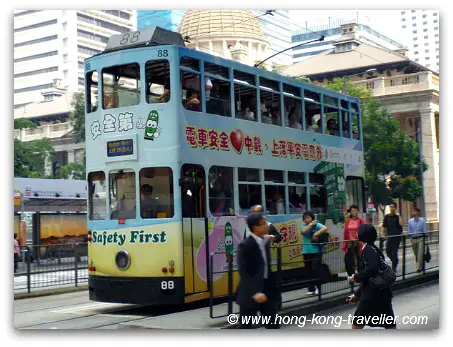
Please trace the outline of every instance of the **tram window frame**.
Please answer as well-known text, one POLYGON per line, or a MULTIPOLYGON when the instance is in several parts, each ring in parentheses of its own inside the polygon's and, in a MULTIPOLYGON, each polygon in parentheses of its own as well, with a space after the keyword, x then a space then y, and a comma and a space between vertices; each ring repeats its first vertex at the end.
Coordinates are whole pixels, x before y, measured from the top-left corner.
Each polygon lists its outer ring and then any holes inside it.
MULTIPOLYGON (((140 217, 143 219, 149 219, 174 218, 174 195, 173 172, 172 168, 167 166, 163 166, 161 167, 145 167, 140 169, 139 174, 140 198, 140 217), (162 200, 169 199, 164 203, 160 203, 160 207, 158 202, 150 203, 149 210, 155 208, 156 210, 149 214, 144 212, 143 205, 143 196, 145 192, 143 188, 146 184, 152 187, 151 194, 154 200, 162 200), (154 184, 154 179, 159 178, 158 182, 154 184), (160 192, 161 188, 165 186, 164 191, 160 192), (148 183, 143 183, 145 179, 148 183), (153 183, 148 181, 153 180, 153 183)), ((149 192, 149 188, 147 188, 147 192, 149 192)))
POLYGON ((200 72, 200 66, 201 62, 198 59, 187 56, 183 56, 180 60, 180 68, 183 69, 188 69, 196 72, 200 72))
POLYGON ((339 112, 338 108, 329 106, 324 106, 324 114, 326 122, 325 133, 326 135, 333 136, 340 136, 339 123, 339 112), (328 129, 329 124, 333 119, 335 123, 335 128, 333 132, 333 134, 329 132, 329 127, 328 129))
POLYGON ((302 114, 302 107, 301 100, 293 97, 289 97, 285 95, 282 97, 284 98, 285 116, 285 127, 294 129, 299 130, 303 129, 302 114), (290 121, 290 117, 293 112, 290 112, 294 109, 296 116, 296 123, 294 124, 298 124, 300 125, 300 129, 299 128, 299 126, 291 126, 290 121))
POLYGON ((351 128, 350 124, 351 118, 350 120, 350 115, 351 113, 346 109, 341 109, 343 126, 342 134, 343 138, 351 138, 350 133, 350 128, 351 128))
POLYGON ((217 115, 221 116, 230 117, 232 116, 231 111, 231 102, 230 81, 205 75, 207 77, 211 80, 212 88, 210 91, 209 96, 205 96, 205 105, 206 113, 213 115, 217 115), (220 88, 217 91, 217 86, 220 88))
POLYGON ((247 85, 240 83, 234 83, 234 96, 235 118, 240 119, 248 121, 256 122, 258 121, 257 102, 257 88, 253 86, 247 85), (246 95, 245 102, 241 95, 246 95))
POLYGON ((141 75, 139 62, 125 64, 107 67, 103 68, 101 72, 102 84, 102 106, 103 110, 117 109, 118 108, 134 106, 139 104, 141 100, 141 75), (135 82, 135 89, 121 88, 125 90, 123 92, 119 87, 121 78, 128 79, 135 82), (121 69, 124 73, 124 68, 134 66, 136 74, 135 78, 130 76, 121 75, 121 69), (131 100, 136 99, 131 103, 122 102, 121 97, 125 91, 129 92, 133 95, 135 95, 131 100), (106 74, 111 75, 111 85, 107 84, 106 74), (112 90, 106 95, 106 86, 112 90), (105 105, 108 101, 112 102, 109 105, 105 105), (117 70, 119 74, 114 74, 117 70))
POLYGON ((322 118, 321 105, 320 103, 308 101, 304 98, 305 116, 305 128, 304 130, 313 132, 321 134, 322 132, 322 118), (319 120, 321 120, 321 126, 318 125, 319 120))
POLYGON ((283 215, 287 214, 286 207, 286 199, 287 201, 286 193, 285 184, 271 184, 265 183, 265 194, 266 208, 269 215, 283 215), (280 207, 274 206, 272 205, 277 205, 277 202, 274 202, 274 198, 277 190, 282 198, 277 201, 283 200, 283 205, 283 213, 279 213, 279 209, 282 205, 279 205, 280 207), (272 200, 272 203, 268 202, 272 200))
POLYGON ((183 70, 181 69, 180 73, 181 83, 181 101, 184 108, 189 111, 198 112, 202 112, 202 104, 201 100, 202 96, 201 91, 201 73, 183 70), (193 99, 187 99, 192 97, 195 94, 198 94, 198 99, 195 95, 194 99, 198 100, 198 105, 196 102, 189 104, 188 101, 193 99), (194 80, 193 84, 188 88, 187 84, 189 80, 194 80), (191 76, 187 79, 186 76, 191 76), (190 106, 192 108, 187 108, 190 106))
POLYGON ((318 214, 324 214, 328 212, 327 195, 325 184, 325 175, 321 173, 309 173, 308 191, 307 194, 310 194, 310 209, 313 213, 318 214), (319 207, 319 206, 313 207, 313 200, 312 196, 317 195, 322 202, 323 197, 318 190, 324 189, 324 197, 323 206, 319 207), (316 194, 312 194, 313 189, 317 189, 316 194))
POLYGON ((107 216, 107 185, 106 176, 104 171, 95 171, 89 173, 88 176, 89 200, 88 198, 89 216, 89 220, 105 220, 107 216), (104 191, 96 192, 96 188, 92 184, 99 181, 99 186, 104 187, 104 191), (93 180, 92 177, 98 175, 103 176, 103 180, 99 179, 100 180, 93 180), (99 197, 98 193, 104 193, 104 198, 99 197), (98 196, 95 200, 93 196, 95 192, 98 196), (96 208, 97 206, 101 208, 99 213, 96 208), (95 201, 99 201, 102 202, 96 205, 95 201), (95 213, 99 217, 95 218, 95 213))
POLYGON ((258 204, 263 205, 262 186, 260 177, 260 173, 261 169, 255 168, 244 168, 238 167, 238 183, 239 205, 241 212, 247 214, 253 206, 258 205, 258 204), (258 198, 252 193, 256 192, 250 192, 250 186, 257 190, 258 194, 258 198), (247 202, 247 206, 243 206, 243 202, 246 200, 247 202), (246 197, 244 197, 243 193, 246 193, 246 197), (242 190, 245 186, 245 191, 242 190))
POLYGON ((352 112, 351 114, 352 122, 352 138, 355 140, 361 140, 360 121, 360 117, 359 113, 352 112))
POLYGON ((85 77, 86 81, 86 89, 85 93, 86 97, 86 112, 91 113, 96 112, 99 106, 99 75, 97 70, 93 70, 86 73, 85 77), (96 79, 92 78, 95 73, 96 79), (93 103, 93 96, 96 99, 93 103))
POLYGON ((209 186, 208 190, 209 206, 210 213, 214 216, 218 217, 221 216, 230 216, 234 210, 234 180, 233 167, 215 165, 210 167, 208 174, 208 180, 209 186), (226 195, 224 190, 222 192, 225 197, 225 205, 222 212, 215 212, 216 208, 213 208, 213 201, 221 199, 213 195, 214 191, 219 189, 230 189, 227 192, 229 196, 226 195))
POLYGON ((271 90, 266 87, 260 87, 260 99, 261 121, 263 124, 267 124, 279 126, 283 126, 283 121, 281 105, 281 101, 282 97, 281 93, 277 92, 271 90), (274 117, 273 115, 276 111, 279 117, 274 117))
POLYGON ((345 181, 345 185, 346 201, 347 206, 356 205, 361 208, 362 212, 366 212, 365 200, 365 186, 363 177, 351 176, 347 176, 345 181), (354 194, 353 190, 356 190, 356 194, 354 194), (351 198, 352 195, 352 200, 351 198))
POLYGON ((266 170, 265 168, 264 173, 264 181, 266 184, 271 183, 280 184, 284 184, 284 171, 280 170, 266 170), (279 177, 281 174, 281 178, 279 177))
POLYGON ((289 214, 302 214, 303 212, 307 210, 308 202, 307 191, 309 191, 309 189, 306 185, 294 184, 290 184, 288 187, 288 198, 289 214), (303 190, 301 194, 300 193, 299 203, 302 203, 302 206, 298 205, 294 205, 294 200, 293 202, 291 198, 292 194, 291 192, 293 189, 298 196, 299 194, 298 190, 303 190), (305 193, 305 199, 303 202, 302 198, 305 193))
MULTIPOLYGON (((109 179, 108 183, 109 193, 109 212, 110 220, 127 219, 136 219, 137 211, 136 186, 136 172, 132 169, 115 169, 110 171, 109 172, 109 179), (123 199, 118 199, 118 185, 119 175, 125 175, 127 180, 133 183, 134 188, 127 192, 128 198, 126 198, 126 193, 123 193, 123 199), (134 208, 128 209, 124 207, 132 206, 132 202, 134 204, 134 208), (121 205, 115 209, 113 209, 113 204, 121 205), (117 216, 113 216, 114 212, 118 212, 117 216), (113 183, 112 178, 112 174, 115 182, 115 186, 113 183), (114 196, 111 195, 114 191, 114 196), (131 178, 126 176, 133 176, 131 178), (120 206, 125 204, 127 206, 120 206)), ((128 188, 132 188, 132 187, 126 187, 128 188)))
POLYGON ((167 59, 155 59, 153 60, 148 60, 145 64, 145 72, 146 94, 145 99, 148 104, 161 103, 167 103, 171 100, 170 67, 170 61, 167 59), (152 79, 155 74, 153 71, 153 64, 164 64, 164 76, 162 77, 158 74, 158 79, 152 79), (157 87, 162 88, 161 93, 156 94, 152 93, 153 86, 157 87), (154 83, 159 82, 161 83, 154 83))
POLYGON ((213 77, 214 78, 220 78, 228 80, 230 80, 230 75, 229 68, 224 66, 208 62, 204 62, 204 73, 213 77))

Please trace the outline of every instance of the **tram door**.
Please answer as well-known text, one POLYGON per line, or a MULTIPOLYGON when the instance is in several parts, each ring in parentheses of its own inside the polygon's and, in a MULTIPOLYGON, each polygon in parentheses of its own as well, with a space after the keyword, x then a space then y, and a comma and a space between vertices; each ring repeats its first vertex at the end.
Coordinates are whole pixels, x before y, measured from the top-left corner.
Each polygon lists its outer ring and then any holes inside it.
POLYGON ((207 276, 203 275, 208 273, 208 259, 209 249, 207 240, 208 238, 208 226, 206 216, 206 180, 204 168, 200 165, 184 164, 181 170, 181 192, 183 227, 184 261, 185 277, 185 293, 188 294, 204 292, 208 291, 207 276))

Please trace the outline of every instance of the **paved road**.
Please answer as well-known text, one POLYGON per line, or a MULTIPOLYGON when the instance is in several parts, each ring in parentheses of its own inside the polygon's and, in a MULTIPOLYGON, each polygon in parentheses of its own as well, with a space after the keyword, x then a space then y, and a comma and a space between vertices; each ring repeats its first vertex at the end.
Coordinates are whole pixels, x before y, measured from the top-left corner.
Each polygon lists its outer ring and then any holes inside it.
MULTIPOLYGON (((170 314, 184 311, 197 312, 208 317, 208 309, 197 310, 205 304, 199 303, 194 303, 184 307, 177 306, 173 307, 153 307, 137 305, 115 304, 94 302, 88 301, 88 292, 69 293, 44 297, 16 300, 14 304, 14 327, 20 329, 117 329, 120 323, 132 322, 151 317, 161 316, 162 318, 170 314)), ((439 288, 438 284, 429 284, 396 294, 393 302, 395 314, 401 316, 428 316, 427 324, 407 325, 398 324, 398 329, 439 329, 439 288)), ((355 305, 345 305, 338 308, 317 313, 318 316, 340 316, 347 320, 349 314, 355 313, 355 305)), ((282 326, 283 329, 349 329, 347 322, 343 323, 337 328, 333 322, 330 324, 307 324, 301 328, 295 324, 282 326)), ((188 315, 176 315, 161 328, 168 329, 186 324, 188 315)))
MULTIPOLYGON (((439 283, 428 284, 412 289, 401 291, 395 294, 393 301, 393 307, 395 315, 401 317, 397 323, 397 329, 410 329, 414 330, 427 329, 439 329, 439 318, 440 314, 439 299, 439 283), (418 323, 410 324, 403 324, 403 316, 418 318, 410 318, 414 320, 419 319, 418 323)), ((314 315, 308 315, 305 319, 305 326, 299 327, 299 325, 304 325, 304 318, 297 318, 298 322, 295 317, 293 324, 283 325, 282 329, 298 330, 317 329, 351 329, 348 319, 349 314, 354 314, 356 308, 356 304, 346 304, 343 306, 316 313, 317 321, 312 321, 314 315)), ((372 329, 368 327, 364 329, 372 329)), ((288 320, 292 317, 287 317, 288 320)))

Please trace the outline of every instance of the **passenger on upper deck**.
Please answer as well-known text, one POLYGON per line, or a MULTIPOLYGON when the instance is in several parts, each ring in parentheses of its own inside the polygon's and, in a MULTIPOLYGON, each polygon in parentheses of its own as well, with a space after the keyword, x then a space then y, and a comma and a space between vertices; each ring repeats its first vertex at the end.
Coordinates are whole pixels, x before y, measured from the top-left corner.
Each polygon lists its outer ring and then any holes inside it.
POLYGON ((281 122, 280 111, 278 107, 272 107, 270 111, 270 112, 272 119, 272 124, 277 125, 281 125, 281 122))
POLYGON ((339 131, 338 133, 336 122, 335 119, 331 119, 333 118, 329 119, 327 123, 326 134, 330 135, 337 136, 339 135, 339 131))
POLYGON ((300 123, 298 121, 295 107, 292 107, 289 112, 288 118, 289 122, 288 124, 290 128, 294 128, 300 130, 302 129, 302 127, 300 123))
POLYGON ((185 101, 184 106, 186 109, 199 112, 201 109, 199 92, 196 92, 198 91, 192 89, 188 89, 187 92, 186 100, 185 101))

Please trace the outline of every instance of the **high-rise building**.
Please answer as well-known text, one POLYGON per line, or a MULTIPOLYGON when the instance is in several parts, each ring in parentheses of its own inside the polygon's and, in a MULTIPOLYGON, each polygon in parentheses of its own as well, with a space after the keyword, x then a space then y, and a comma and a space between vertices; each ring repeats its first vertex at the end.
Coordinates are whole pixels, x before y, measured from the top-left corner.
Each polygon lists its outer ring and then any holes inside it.
POLYGON ((83 88, 84 59, 103 51, 108 40, 111 35, 136 30, 136 11, 130 10, 23 10, 14 12, 14 104, 15 108, 34 102, 43 100, 43 96, 49 100, 53 97, 53 92, 55 88, 66 91, 68 95, 83 88))
POLYGON ((439 11, 435 10, 406 10, 401 12, 401 27, 405 35, 406 43, 409 49, 409 56, 415 61, 434 71, 439 72, 439 49, 440 41, 439 34, 440 30, 439 19, 439 11))
MULTIPOLYGON (((290 20, 289 10, 275 10, 271 14, 263 15, 267 12, 264 10, 254 10, 253 13, 260 23, 264 33, 264 36, 269 40, 271 47, 270 55, 271 55, 291 47, 291 38, 293 27, 293 25, 290 20)), ((277 64, 288 65, 292 63, 292 54, 291 49, 285 52, 277 55, 271 60, 277 64)))
POLYGON ((176 32, 179 24, 184 14, 185 10, 137 10, 137 28, 140 29, 147 27, 158 26, 168 30, 174 31, 176 32))
POLYGON ((324 41, 316 42, 301 46, 292 50, 293 60, 295 63, 312 57, 320 53, 334 48, 334 41, 349 33, 344 31, 346 26, 348 30, 352 30, 352 24, 355 23, 356 30, 355 34, 360 41, 378 47, 385 48, 391 50, 397 50, 406 48, 402 44, 383 34, 373 29, 370 25, 357 23, 358 18, 346 17, 335 18, 335 20, 331 19, 328 24, 321 25, 295 31, 292 36, 292 45, 296 46, 305 42, 317 39, 324 35, 324 41))

